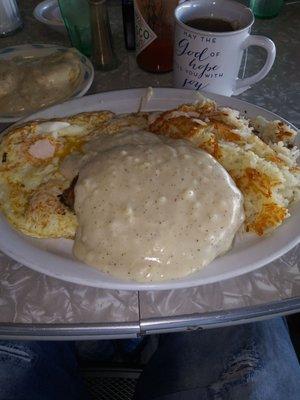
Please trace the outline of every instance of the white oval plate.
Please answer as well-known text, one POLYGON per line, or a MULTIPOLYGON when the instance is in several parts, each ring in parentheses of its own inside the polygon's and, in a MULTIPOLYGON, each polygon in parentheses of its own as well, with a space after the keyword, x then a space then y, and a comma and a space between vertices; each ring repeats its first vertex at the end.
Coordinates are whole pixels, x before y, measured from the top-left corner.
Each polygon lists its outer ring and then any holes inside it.
MULTIPOLYGON (((256 269, 268 263, 281 256, 295 246, 300 240, 300 202, 290 208, 291 216, 273 234, 262 238, 254 235, 246 234, 241 238, 237 239, 233 247, 229 252, 215 260, 204 269, 184 278, 157 283, 139 283, 131 281, 123 281, 105 274, 76 260, 72 255, 72 241, 64 239, 36 239, 28 237, 12 229, 0 213, 0 249, 14 259, 33 269, 43 273, 63 280, 95 287, 130 290, 160 290, 190 287, 207 284, 238 276, 256 269)), ((146 89, 133 89, 128 90, 109 92, 76 99, 44 110, 33 115, 25 120, 41 118, 61 117, 78 113, 84 111, 90 111, 106 109, 119 113, 133 112, 137 111, 140 103, 141 96, 146 93, 146 89)), ((154 89, 152 97, 143 110, 165 110, 181 104, 197 100, 197 94, 192 91, 176 89, 154 89)), ((219 105, 232 107, 239 110, 248 117, 260 115, 268 119, 279 119, 277 115, 263 109, 237 99, 217 95, 209 94, 210 98, 215 99, 219 105)))
POLYGON ((38 4, 35 8, 33 12, 34 17, 39 21, 44 24, 45 24, 54 30, 60 33, 67 33, 67 31, 62 18, 57 0, 45 0, 38 4))
MULTIPOLYGON (((27 44, 25 45, 12 46, 6 48, 0 49, 0 60, 9 60, 15 57, 25 57, 23 58, 41 57, 46 56, 54 52, 64 52, 70 49, 66 47, 48 44, 27 44)), ((86 93, 90 87, 93 81, 94 77, 94 69, 92 64, 89 59, 82 54, 74 48, 72 49, 77 52, 80 61, 82 73, 81 72, 81 77, 77 83, 72 94, 70 98, 78 97, 82 97, 86 93)), ((13 115, 2 115, 0 109, 0 121, 5 123, 10 122, 14 122, 20 120, 20 116, 17 117, 13 115)))

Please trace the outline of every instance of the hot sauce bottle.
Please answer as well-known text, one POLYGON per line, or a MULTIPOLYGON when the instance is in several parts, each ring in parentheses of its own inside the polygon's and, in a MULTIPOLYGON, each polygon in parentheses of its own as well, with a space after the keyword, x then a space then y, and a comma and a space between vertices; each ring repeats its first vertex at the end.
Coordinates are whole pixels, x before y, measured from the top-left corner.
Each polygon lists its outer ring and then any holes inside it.
POLYGON ((136 59, 139 66, 146 71, 158 73, 168 72, 172 70, 173 62, 173 44, 174 22, 174 10, 178 4, 178 0, 134 0, 135 16, 136 47, 137 55, 136 59))

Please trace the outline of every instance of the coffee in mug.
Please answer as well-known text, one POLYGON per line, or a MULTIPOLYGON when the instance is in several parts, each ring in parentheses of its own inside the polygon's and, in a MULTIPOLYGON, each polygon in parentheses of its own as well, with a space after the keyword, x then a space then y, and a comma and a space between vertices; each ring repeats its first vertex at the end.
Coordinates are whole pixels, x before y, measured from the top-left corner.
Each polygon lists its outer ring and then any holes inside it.
POLYGON ((195 29, 200 30, 215 32, 224 32, 233 31, 238 29, 238 27, 235 27, 234 24, 229 21, 217 18, 214 18, 211 17, 207 18, 194 18, 185 22, 185 24, 195 29))
POLYGON ((194 0, 181 3, 175 10, 174 68, 173 69, 174 87, 210 92, 229 96, 239 94, 246 90, 252 85, 265 77, 271 69, 275 59, 276 51, 274 43, 266 37, 249 34, 254 21, 253 11, 240 3, 230 0, 194 0), (261 70, 253 76, 239 80, 238 75, 244 50, 250 46, 256 46, 263 47, 267 53, 267 58, 265 64, 261 70))

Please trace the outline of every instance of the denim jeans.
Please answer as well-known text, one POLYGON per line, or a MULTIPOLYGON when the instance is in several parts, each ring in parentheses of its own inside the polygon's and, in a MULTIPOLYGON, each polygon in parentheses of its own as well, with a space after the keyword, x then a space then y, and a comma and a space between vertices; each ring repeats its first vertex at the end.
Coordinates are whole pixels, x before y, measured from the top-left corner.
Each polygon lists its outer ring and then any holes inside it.
MULTIPOLYGON (((161 335, 157 349, 143 371, 136 388, 135 400, 250 400, 295 400, 299 398, 300 388, 300 367, 289 337, 285 321, 279 318, 273 320, 223 328, 183 333, 176 333, 161 335)), ((87 400, 89 397, 78 372, 73 343, 65 342, 17 342, 1 341, 0 346, 0 400, 87 400)))
POLYGON ((204 331, 197 331, 178 334, 170 334, 161 336, 159 348, 146 367, 136 389, 136 400, 257 400, 295 400, 300 398, 300 367, 290 339, 285 320, 278 318, 272 320, 204 331))

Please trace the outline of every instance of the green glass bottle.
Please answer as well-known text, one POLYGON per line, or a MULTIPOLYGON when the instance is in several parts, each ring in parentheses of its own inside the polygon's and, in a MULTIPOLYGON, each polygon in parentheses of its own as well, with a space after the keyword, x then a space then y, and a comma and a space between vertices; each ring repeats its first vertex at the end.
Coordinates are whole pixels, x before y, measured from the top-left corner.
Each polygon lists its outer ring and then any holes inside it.
POLYGON ((70 40, 73 46, 81 52, 87 56, 91 56, 92 52, 91 28, 90 25, 90 12, 88 0, 59 0, 59 5, 62 16, 69 35, 70 40))
POLYGON ((254 13, 255 17, 265 19, 276 17, 279 13, 282 6, 284 2, 284 0, 251 0, 250 3, 250 7, 254 13))

